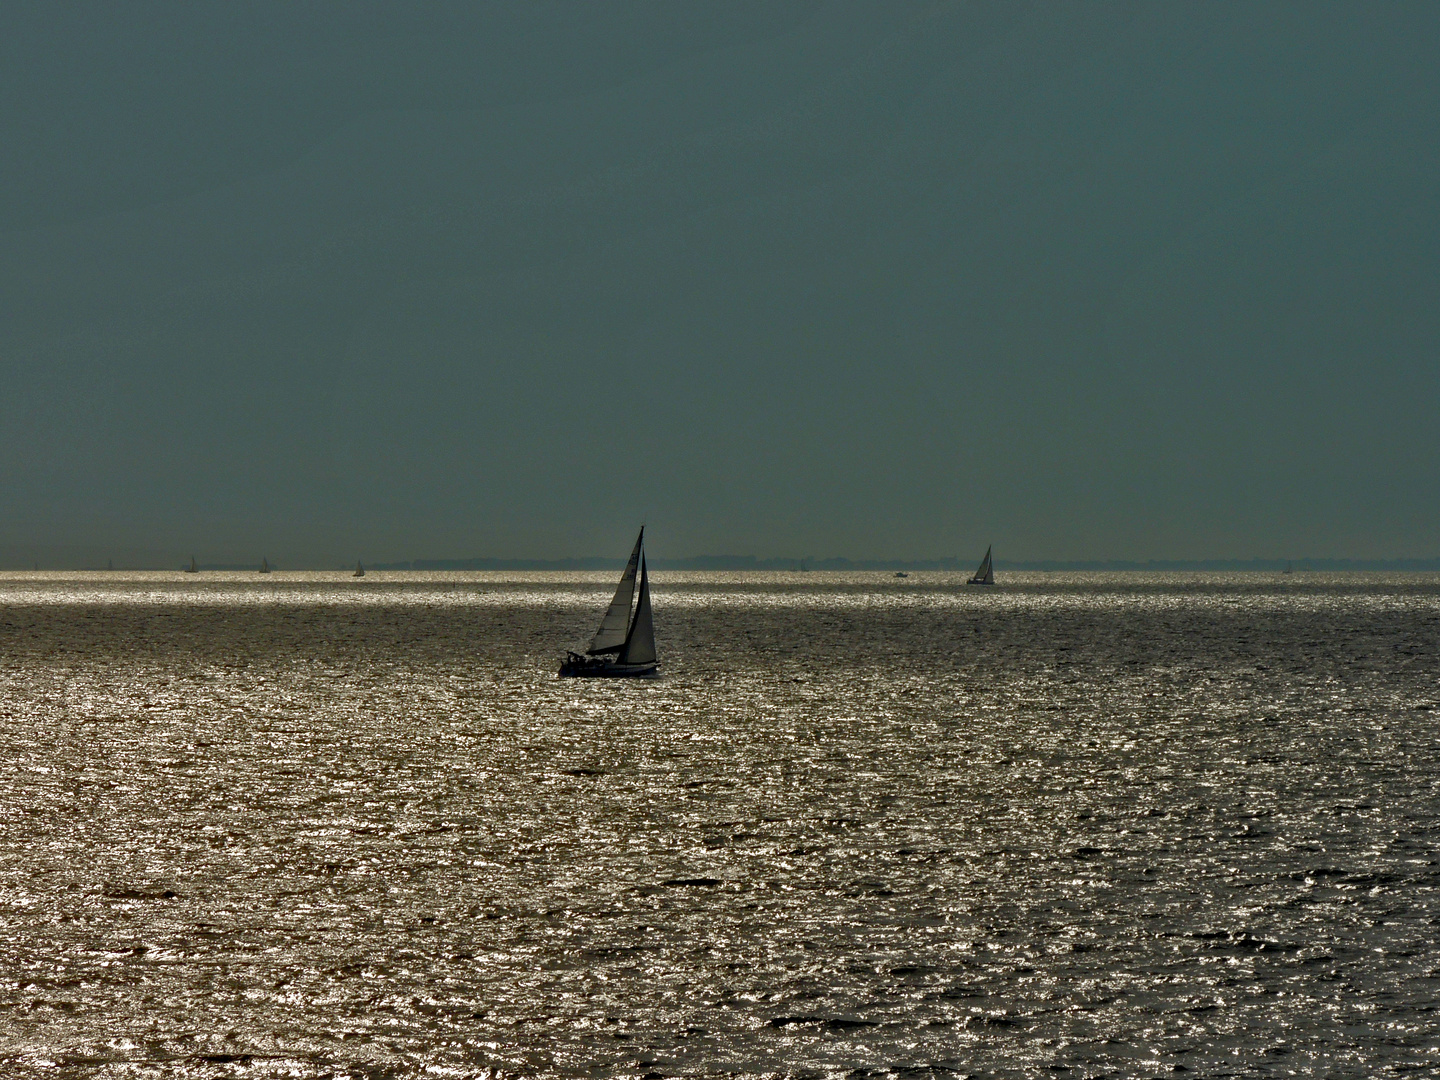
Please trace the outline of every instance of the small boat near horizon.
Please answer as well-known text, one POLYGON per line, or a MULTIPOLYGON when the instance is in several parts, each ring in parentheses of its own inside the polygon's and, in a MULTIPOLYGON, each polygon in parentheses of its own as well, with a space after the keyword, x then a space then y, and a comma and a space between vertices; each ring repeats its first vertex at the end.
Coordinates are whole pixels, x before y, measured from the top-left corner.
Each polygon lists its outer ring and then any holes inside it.
POLYGON ((643 525, 611 602, 585 653, 568 652, 557 673, 563 677, 647 677, 656 674, 658 665, 647 571, 643 551, 643 525), (639 593, 632 617, 631 604, 636 590, 637 568, 639 581, 639 593))
POLYGON ((268 564, 268 560, 266 557, 262 557, 262 562, 258 571, 261 574, 269 574, 271 570, 268 564))
POLYGON ((364 577, 366 573, 362 562, 358 561, 357 562, 356 568, 352 576, 356 578, 364 577))
POLYGON ((198 565, 194 556, 192 555, 189 566, 184 568, 184 573, 198 573, 199 571, 198 565))
POLYGON ((995 585, 992 561, 992 553, 993 545, 989 545, 981 563, 972 577, 968 579, 967 584, 972 585, 995 585))

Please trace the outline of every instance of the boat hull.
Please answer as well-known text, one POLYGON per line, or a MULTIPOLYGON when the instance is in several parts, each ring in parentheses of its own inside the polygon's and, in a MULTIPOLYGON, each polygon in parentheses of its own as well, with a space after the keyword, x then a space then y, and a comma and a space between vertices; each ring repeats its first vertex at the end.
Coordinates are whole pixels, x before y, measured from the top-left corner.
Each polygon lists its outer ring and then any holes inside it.
POLYGON ((603 678, 636 678, 653 677, 658 674, 658 662, 627 664, 611 661, 586 658, 578 660, 568 659, 561 664, 558 674, 562 677, 603 678))

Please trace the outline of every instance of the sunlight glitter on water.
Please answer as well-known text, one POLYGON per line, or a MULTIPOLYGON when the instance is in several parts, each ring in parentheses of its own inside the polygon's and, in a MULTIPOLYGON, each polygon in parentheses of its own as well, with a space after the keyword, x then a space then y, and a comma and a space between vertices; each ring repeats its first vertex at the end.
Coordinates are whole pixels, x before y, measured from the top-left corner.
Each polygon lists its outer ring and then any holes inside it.
POLYGON ((1040 574, 993 591, 967 590, 951 575, 897 584, 883 575, 655 575, 664 679, 599 686, 554 678, 554 658, 592 629, 614 575, 318 575, 269 580, 102 575, 0 576, 0 732, 10 750, 0 763, 0 943, 14 963, 0 974, 0 1063, 8 1073, 74 1071, 116 1076, 792 1074, 1155 1075, 1182 1065, 1193 1073, 1372 1075, 1438 1066, 1429 1022, 1440 966, 1435 940, 1440 588, 1431 575, 1352 575, 1291 585, 1240 574, 1202 582, 1040 574))

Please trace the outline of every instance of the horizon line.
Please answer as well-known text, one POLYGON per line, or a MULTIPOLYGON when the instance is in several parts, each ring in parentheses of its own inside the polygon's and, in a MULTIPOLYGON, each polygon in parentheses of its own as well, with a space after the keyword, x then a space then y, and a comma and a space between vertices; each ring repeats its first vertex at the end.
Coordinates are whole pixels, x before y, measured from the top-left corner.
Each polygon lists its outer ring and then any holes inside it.
MULTIPOLYGON (((1440 571, 1440 556, 1421 558, 1341 558, 1331 557, 1275 558, 1271 557, 1183 559, 1067 559, 993 560, 996 572, 1113 572, 1258 571, 1372 571, 1413 572, 1440 571)), ((973 569, 972 563, 953 556, 931 559, 853 559, 846 557, 759 557, 752 555, 700 555, 676 558, 647 558, 654 570, 743 571, 931 571, 966 572, 973 569)), ((480 557, 367 562, 366 569, 377 571, 594 571, 623 569, 627 560, 606 555, 552 559, 480 557)), ((4 571, 154 571, 181 570, 183 566, 148 560, 133 565, 95 565, 92 560, 75 561, 58 560, 42 568, 37 560, 24 560, 31 565, 0 566, 4 571)), ((269 562, 271 571, 351 571, 355 564, 286 566, 282 563, 269 562)), ((258 571, 259 561, 235 562, 197 563, 202 571, 258 571)))

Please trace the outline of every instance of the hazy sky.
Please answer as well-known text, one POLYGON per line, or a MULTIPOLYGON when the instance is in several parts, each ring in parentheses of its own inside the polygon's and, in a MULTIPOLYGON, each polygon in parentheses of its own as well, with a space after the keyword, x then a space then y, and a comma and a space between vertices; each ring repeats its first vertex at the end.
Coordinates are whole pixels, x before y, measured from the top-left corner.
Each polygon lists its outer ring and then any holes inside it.
POLYGON ((976 558, 990 540, 1011 559, 1437 555, 1440 533, 1440 3, 1361 4, 681 3, 44 3, 6 4, 0 53, 0 554, 34 550, 195 552, 203 561, 624 554, 643 515, 656 552, 976 558))

